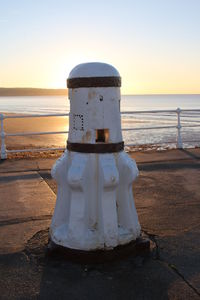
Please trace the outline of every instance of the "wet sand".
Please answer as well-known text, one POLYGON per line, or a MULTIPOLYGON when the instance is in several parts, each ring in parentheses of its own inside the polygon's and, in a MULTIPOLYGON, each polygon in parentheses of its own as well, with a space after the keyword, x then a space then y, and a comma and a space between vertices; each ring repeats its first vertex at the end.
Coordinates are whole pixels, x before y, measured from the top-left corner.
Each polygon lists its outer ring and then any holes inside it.
MULTIPOLYGON (((33 132, 68 131, 69 117, 39 117, 40 118, 6 119, 4 121, 4 130, 6 134, 11 133, 24 133, 33 132)), ((66 142, 67 138, 67 134, 52 134, 48 135, 43 135, 17 136, 12 137, 6 136, 6 145, 7 149, 23 149, 31 147, 31 148, 54 147, 65 147, 66 142)), ((18 114, 11 114, 5 113, 4 115, 8 116, 13 115, 20 115, 18 114)))

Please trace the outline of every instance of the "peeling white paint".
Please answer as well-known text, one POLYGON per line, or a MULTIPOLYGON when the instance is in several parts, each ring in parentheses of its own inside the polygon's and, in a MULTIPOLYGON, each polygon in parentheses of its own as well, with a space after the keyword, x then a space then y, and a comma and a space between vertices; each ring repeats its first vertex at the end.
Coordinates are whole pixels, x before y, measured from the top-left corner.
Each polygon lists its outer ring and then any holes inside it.
MULTIPOLYGON (((132 191, 132 184, 138 175, 138 170, 135 162, 123 151, 117 153, 101 154, 90 154, 73 152, 66 150, 62 157, 58 160, 52 169, 52 175, 58 184, 58 194, 54 213, 50 230, 51 239, 57 244, 74 249, 86 250, 105 249, 111 249, 119 245, 125 244, 137 238, 140 234, 140 227, 134 202, 132 191)), ((69 90, 70 100, 70 124, 68 140, 72 143, 96 143, 96 131, 99 129, 106 129, 109 133, 109 138, 104 142, 109 143, 117 143, 122 141, 120 113, 119 109, 120 91, 118 87, 105 87, 103 88, 79 88, 69 90)), ((106 71, 109 76, 119 76, 119 74, 114 68, 107 65, 97 63, 93 64, 86 64, 78 66, 70 73, 70 76, 78 77, 87 74, 91 74, 88 76, 106 76, 102 70, 106 71)))

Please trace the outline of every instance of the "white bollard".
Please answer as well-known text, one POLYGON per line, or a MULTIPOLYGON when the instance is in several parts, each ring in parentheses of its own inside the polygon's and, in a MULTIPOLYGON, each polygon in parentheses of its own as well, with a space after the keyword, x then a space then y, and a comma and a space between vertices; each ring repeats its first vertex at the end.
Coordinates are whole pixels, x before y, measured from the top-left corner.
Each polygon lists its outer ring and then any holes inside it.
POLYGON ((70 103, 69 133, 66 151, 52 168, 52 175, 58 183, 58 191, 55 209, 50 229, 50 237, 54 244, 68 248, 88 251, 100 249, 106 250, 114 248, 119 245, 124 245, 137 239, 141 232, 132 192, 132 184, 138 175, 138 170, 136 164, 124 151, 124 144, 122 140, 120 109, 120 93, 121 79, 117 70, 110 65, 102 63, 87 63, 76 66, 71 72, 67 81, 70 103))

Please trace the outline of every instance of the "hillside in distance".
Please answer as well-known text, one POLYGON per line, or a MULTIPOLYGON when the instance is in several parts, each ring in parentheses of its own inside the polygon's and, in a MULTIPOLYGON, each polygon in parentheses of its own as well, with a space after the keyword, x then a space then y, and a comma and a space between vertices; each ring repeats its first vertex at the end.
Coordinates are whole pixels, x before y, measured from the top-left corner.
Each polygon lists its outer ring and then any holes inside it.
POLYGON ((0 88, 0 96, 45 96, 62 95, 67 96, 67 89, 50 89, 32 88, 0 88))

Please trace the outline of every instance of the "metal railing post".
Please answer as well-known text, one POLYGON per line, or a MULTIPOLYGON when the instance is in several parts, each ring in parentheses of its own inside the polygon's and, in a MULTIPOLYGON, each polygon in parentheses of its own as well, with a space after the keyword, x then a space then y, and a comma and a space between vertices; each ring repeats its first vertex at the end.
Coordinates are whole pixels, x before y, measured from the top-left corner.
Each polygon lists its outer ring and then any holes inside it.
POLYGON ((181 109, 179 108, 177 108, 177 133, 176 144, 178 149, 182 149, 183 147, 181 133, 181 127, 182 129, 180 116, 181 112, 181 109))
POLYGON ((3 125, 4 115, 2 114, 0 114, 1 126, 0 137, 1 135, 1 149, 0 156, 1 154, 1 159, 6 159, 7 157, 6 146, 5 141, 5 137, 6 135, 4 131, 4 123, 3 125))

